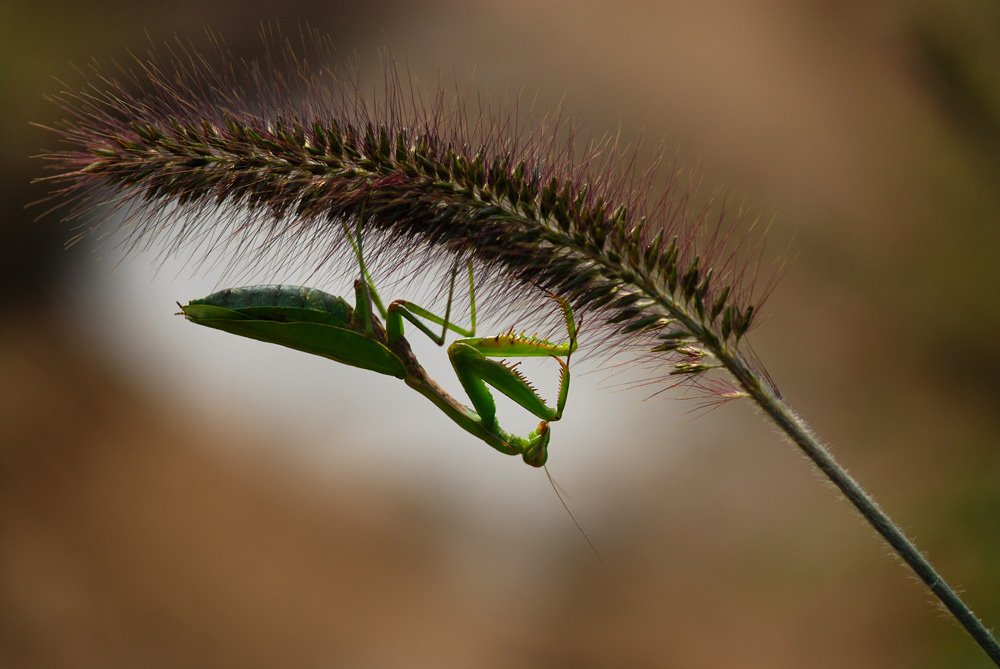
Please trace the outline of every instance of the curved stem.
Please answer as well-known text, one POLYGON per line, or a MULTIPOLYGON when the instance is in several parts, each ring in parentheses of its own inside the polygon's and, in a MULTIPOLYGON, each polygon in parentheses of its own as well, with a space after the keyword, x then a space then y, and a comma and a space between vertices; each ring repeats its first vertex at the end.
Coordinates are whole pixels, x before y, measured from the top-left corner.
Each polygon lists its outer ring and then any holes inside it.
POLYGON ((951 613, 996 664, 1000 667, 1000 645, 991 633, 904 534, 901 530, 879 507, 873 498, 841 467, 799 416, 761 380, 739 356, 723 352, 720 359, 756 403, 842 492, 861 514, 892 547, 951 613))

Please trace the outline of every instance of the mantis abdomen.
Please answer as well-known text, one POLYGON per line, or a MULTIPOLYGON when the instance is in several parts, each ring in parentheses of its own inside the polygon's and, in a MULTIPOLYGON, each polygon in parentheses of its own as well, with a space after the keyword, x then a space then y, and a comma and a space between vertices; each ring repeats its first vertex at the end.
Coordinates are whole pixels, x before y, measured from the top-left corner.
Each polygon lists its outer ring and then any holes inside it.
POLYGON ((342 298, 311 288, 286 285, 263 285, 222 290, 181 307, 183 313, 192 322, 242 336, 281 345, 332 359, 345 364, 375 371, 402 379, 407 376, 403 361, 387 347, 384 329, 372 319, 372 336, 367 335, 364 325, 356 317, 356 311, 342 298))
POLYGON ((279 284, 250 286, 228 289, 213 293, 202 299, 191 301, 190 305, 205 305, 234 310, 241 310, 258 307, 269 308, 285 308, 302 309, 320 312, 332 316, 337 320, 346 323, 350 321, 353 310, 343 298, 315 289, 306 287, 279 284))

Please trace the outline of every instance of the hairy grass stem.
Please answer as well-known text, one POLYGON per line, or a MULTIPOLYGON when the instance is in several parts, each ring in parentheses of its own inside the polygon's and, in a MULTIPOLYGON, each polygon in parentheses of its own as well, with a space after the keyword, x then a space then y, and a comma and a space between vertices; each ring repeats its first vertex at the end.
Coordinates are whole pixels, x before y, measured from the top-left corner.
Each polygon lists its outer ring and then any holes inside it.
MULTIPOLYGON (((456 105, 443 90, 427 100, 390 63, 380 100, 368 102, 357 79, 312 67, 285 44, 270 51, 283 60, 243 67, 217 43, 216 60, 179 44, 113 73, 94 67, 88 85, 55 98, 70 117, 54 130, 69 148, 42 156, 54 163, 55 208, 68 208, 68 218, 125 207, 128 249, 165 241, 166 253, 209 254, 221 248, 236 249, 239 263, 290 262, 324 271, 350 255, 342 227, 364 215, 364 244, 391 266, 421 252, 435 258, 472 259, 497 301, 529 284, 566 299, 592 325, 601 324, 608 339, 665 362, 663 383, 700 383, 721 401, 748 396, 810 458, 884 538, 999 666, 1000 648, 994 637, 865 491, 853 480, 791 409, 743 343, 761 303, 751 301, 756 268, 737 261, 738 239, 730 226, 708 225, 709 209, 694 207, 692 188, 673 174, 661 198, 650 198, 657 170, 635 171, 633 154, 620 157, 616 142, 595 143, 582 157, 575 154, 574 131, 556 118, 547 130, 533 131, 518 118, 516 105, 504 114, 462 95, 456 105), (728 372, 732 385, 718 386, 719 373, 728 372)), ((303 51, 321 44, 314 36, 304 36, 303 51)))

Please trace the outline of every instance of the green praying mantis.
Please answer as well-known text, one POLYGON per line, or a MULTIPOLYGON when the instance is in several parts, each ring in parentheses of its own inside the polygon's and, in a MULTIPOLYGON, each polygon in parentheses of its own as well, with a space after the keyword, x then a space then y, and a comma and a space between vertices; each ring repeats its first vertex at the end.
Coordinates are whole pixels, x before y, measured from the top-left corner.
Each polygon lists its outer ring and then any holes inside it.
POLYGON ((449 321, 458 265, 452 269, 448 300, 444 318, 406 300, 396 300, 384 307, 365 266, 361 245, 361 225, 359 221, 355 239, 343 226, 359 265, 360 277, 354 284, 356 300, 353 310, 344 299, 315 289, 288 285, 263 285, 223 290, 180 307, 185 318, 194 323, 265 342, 274 343, 401 379, 436 405, 459 426, 502 453, 521 456, 526 463, 536 468, 545 465, 551 433, 548 424, 561 418, 567 399, 570 379, 569 360, 577 345, 576 324, 569 304, 562 297, 550 296, 560 304, 568 334, 568 342, 558 343, 512 331, 497 336, 476 338, 475 286, 471 259, 468 265, 471 325, 467 330, 449 321), (474 408, 470 408, 457 401, 425 373, 404 336, 404 318, 441 346, 449 330, 463 337, 452 342, 447 352, 456 373, 474 408), (558 396, 555 409, 548 406, 515 367, 490 358, 551 356, 561 365, 558 396), (494 388, 542 420, 526 438, 505 432, 497 422, 495 401, 487 386, 494 388), (442 327, 438 336, 421 319, 442 327))

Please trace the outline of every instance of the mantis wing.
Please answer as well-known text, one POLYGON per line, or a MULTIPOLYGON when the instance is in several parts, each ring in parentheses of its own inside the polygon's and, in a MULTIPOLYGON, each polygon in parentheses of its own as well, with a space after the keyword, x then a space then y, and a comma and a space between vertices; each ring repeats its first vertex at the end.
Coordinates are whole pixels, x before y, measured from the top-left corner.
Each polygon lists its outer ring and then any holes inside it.
POLYGON ((273 343, 331 359, 338 362, 402 379, 406 377, 406 371, 401 360, 384 345, 334 321, 319 322, 313 310, 285 307, 256 307, 237 310, 202 304, 181 307, 185 317, 193 323, 269 343, 273 343))

